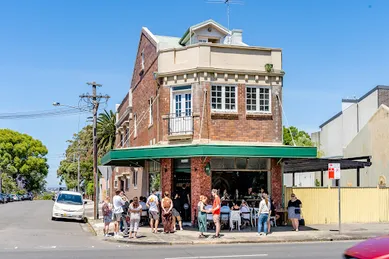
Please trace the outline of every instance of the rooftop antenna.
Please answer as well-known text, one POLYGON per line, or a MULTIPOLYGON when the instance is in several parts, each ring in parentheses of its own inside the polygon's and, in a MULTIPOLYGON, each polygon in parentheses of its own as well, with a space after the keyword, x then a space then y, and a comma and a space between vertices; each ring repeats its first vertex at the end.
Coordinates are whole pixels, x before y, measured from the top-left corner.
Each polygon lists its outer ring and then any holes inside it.
POLYGON ((240 0, 207 0, 207 3, 212 4, 225 4, 227 7, 227 20, 228 30, 230 30, 230 4, 233 4, 244 5, 244 2, 240 0))

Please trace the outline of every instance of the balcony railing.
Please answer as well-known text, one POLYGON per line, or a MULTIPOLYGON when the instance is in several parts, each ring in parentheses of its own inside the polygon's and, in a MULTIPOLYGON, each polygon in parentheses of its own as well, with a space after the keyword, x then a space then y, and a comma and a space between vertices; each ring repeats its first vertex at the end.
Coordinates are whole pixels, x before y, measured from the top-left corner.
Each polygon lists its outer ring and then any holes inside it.
POLYGON ((193 134, 193 118, 192 113, 176 113, 172 114, 168 114, 168 134, 169 136, 176 135, 189 135, 193 134))

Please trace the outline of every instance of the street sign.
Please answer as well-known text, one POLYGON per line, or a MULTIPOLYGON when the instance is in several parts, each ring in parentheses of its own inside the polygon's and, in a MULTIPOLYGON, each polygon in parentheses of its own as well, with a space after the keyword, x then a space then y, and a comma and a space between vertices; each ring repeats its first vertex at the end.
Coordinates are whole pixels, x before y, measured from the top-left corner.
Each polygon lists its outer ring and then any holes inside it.
POLYGON ((338 209, 339 215, 338 213, 339 219, 338 221, 339 225, 339 233, 341 233, 341 195, 340 180, 341 176, 340 171, 340 163, 329 163, 328 166, 328 173, 329 179, 334 179, 339 181, 337 181, 338 189, 338 209))
POLYGON ((328 173, 329 179, 340 179, 340 164, 338 163, 331 163, 329 164, 328 165, 328 173))

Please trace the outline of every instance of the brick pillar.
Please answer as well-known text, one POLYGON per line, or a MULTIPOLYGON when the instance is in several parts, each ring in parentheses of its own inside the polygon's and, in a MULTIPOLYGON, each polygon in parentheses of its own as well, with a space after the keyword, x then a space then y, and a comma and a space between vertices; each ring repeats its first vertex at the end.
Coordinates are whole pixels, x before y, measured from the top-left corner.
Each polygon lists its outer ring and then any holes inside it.
POLYGON ((199 201, 199 195, 203 195, 207 196, 210 202, 211 195, 212 183, 211 178, 211 174, 208 176, 205 171, 205 166, 210 161, 208 157, 204 162, 204 159, 200 157, 196 158, 191 158, 191 210, 192 222, 195 218, 195 213, 197 213, 197 205, 199 201))
POLYGON ((170 193, 172 192, 173 178, 173 172, 172 159, 161 159, 161 177, 162 195, 166 191, 170 193))
POLYGON ((275 204, 282 204, 282 169, 281 164, 277 164, 278 160, 276 159, 271 159, 271 178, 272 190, 271 197, 273 201, 275 206, 277 205, 275 204))

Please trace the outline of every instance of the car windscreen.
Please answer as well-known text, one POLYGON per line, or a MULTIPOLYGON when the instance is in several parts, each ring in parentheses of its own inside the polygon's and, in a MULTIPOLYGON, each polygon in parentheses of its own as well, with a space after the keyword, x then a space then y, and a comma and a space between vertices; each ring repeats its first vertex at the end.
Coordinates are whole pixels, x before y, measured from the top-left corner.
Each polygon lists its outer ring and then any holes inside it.
POLYGON ((82 205, 82 197, 80 195, 68 194, 60 194, 57 199, 57 203, 61 203, 75 205, 82 205))

